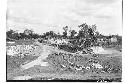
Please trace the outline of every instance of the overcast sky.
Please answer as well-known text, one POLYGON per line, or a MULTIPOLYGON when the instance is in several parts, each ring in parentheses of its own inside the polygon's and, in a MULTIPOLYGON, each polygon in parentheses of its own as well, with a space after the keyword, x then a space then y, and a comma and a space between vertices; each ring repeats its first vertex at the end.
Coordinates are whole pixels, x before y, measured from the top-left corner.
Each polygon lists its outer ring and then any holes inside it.
POLYGON ((62 27, 67 25, 73 29, 78 30, 78 28, 76 28, 78 25, 85 22, 90 25, 95 24, 97 25, 97 28, 100 33, 105 34, 117 34, 121 35, 122 33, 122 0, 8 0, 7 17, 7 29, 12 29, 22 31, 26 28, 32 29, 36 32, 39 33, 43 33, 47 31, 53 30, 57 32, 61 32, 62 31, 62 27))

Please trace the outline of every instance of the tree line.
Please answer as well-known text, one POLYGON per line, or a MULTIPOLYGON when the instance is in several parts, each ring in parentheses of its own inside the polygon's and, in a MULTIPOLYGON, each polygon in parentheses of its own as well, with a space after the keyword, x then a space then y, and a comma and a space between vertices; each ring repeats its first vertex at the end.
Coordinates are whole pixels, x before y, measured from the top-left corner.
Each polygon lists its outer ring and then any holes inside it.
POLYGON ((11 29, 10 30, 6 32, 6 40, 9 41, 24 39, 36 39, 41 38, 45 39, 52 38, 56 38, 69 39, 73 41, 70 41, 70 42, 75 45, 76 44, 80 46, 83 44, 84 41, 84 45, 85 47, 91 45, 96 45, 97 43, 97 39, 100 38, 105 38, 109 39, 113 37, 114 36, 118 39, 118 43, 121 44, 122 44, 122 37, 118 35, 111 35, 107 36, 100 34, 97 30, 97 26, 95 25, 91 25, 91 26, 86 23, 82 23, 84 24, 78 25, 77 29, 78 27, 79 31, 76 31, 72 29, 73 30, 69 29, 69 27, 67 26, 63 27, 63 32, 62 36, 59 32, 58 34, 53 31, 49 31, 44 33, 41 35, 36 33, 32 30, 28 29, 26 29, 21 33, 19 33, 11 29))

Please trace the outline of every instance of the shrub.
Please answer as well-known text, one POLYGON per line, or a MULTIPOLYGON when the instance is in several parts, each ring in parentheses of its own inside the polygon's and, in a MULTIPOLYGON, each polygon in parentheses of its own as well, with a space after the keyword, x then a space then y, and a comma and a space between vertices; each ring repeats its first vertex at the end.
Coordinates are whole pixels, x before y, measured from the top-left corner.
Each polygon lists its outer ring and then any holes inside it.
POLYGON ((108 58, 103 61, 102 64, 104 68, 102 69, 106 72, 111 73, 121 73, 122 71, 122 64, 120 60, 120 58, 116 57, 110 57, 112 58, 108 58))

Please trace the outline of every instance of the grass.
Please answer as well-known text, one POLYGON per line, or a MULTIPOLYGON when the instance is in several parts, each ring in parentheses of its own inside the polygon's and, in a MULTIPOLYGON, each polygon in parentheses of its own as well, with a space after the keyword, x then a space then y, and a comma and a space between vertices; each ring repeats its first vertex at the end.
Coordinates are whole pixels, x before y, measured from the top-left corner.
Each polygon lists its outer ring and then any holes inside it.
MULTIPOLYGON (((30 80, 39 80, 43 79, 44 80, 52 78, 54 79, 52 80, 57 79, 63 79, 61 80, 70 79, 68 80, 72 79, 76 80, 81 79, 79 80, 84 79, 84 80, 88 79, 97 79, 102 78, 107 79, 108 76, 108 79, 114 79, 115 81, 115 77, 117 80, 117 78, 121 78, 121 72, 116 72, 118 73, 113 72, 111 73, 107 72, 103 73, 98 73, 94 74, 91 72, 90 74, 90 71, 85 71, 85 73, 78 72, 74 71, 71 71, 67 69, 68 70, 55 70, 57 69, 53 66, 45 67, 38 66, 34 66, 36 67, 33 67, 23 71, 19 70, 15 73, 15 71, 11 71, 11 75, 8 71, 8 76, 9 74, 8 78, 12 79, 13 77, 22 75, 26 75, 35 76, 30 80)), ((116 67, 119 65, 120 65, 122 64, 118 62, 120 62, 120 58, 117 57, 109 58, 102 56, 98 57, 98 59, 102 61, 102 64, 106 65, 110 64, 114 64, 113 68, 114 67, 118 68, 116 67), (106 63, 106 62, 110 62, 111 63, 106 63), (113 62, 116 61, 115 63, 113 62)), ((14 62, 20 62, 18 63, 9 63, 8 61, 7 65, 8 65, 7 68, 9 68, 8 66, 11 65, 11 66, 14 65, 15 67, 13 69, 19 68, 19 66, 17 66, 24 62, 28 60, 32 60, 36 58, 32 57, 28 57, 26 58, 25 56, 25 59, 19 60, 19 58, 12 58, 7 60, 9 61, 10 59, 10 62, 16 61, 14 62)), ((87 57, 85 58, 87 59, 83 59, 87 61, 91 58, 90 56, 84 56, 84 58, 87 57)))
MULTIPOLYGON (((58 54, 50 54, 48 58, 45 61, 49 62, 50 66, 48 67, 46 67, 36 66, 23 71, 20 69, 20 65, 26 62, 29 62, 36 59, 39 56, 26 56, 22 58, 20 57, 13 57, 7 56, 7 79, 11 79, 12 81, 13 77, 25 75, 27 75, 33 76, 33 78, 29 80, 43 80, 50 79, 50 78, 54 80, 57 79, 65 80, 67 79, 72 80, 70 79, 75 80, 82 79, 80 80, 93 79, 100 79, 98 78, 107 79, 114 79, 116 81, 117 78, 121 79, 121 67, 122 65, 121 60, 121 56, 105 55, 99 55, 99 57, 92 57, 92 55, 77 55, 73 56, 72 54, 65 54, 62 53, 58 54), (76 65, 86 65, 84 66, 91 64, 91 63, 96 60, 99 61, 99 62, 105 69, 102 70, 106 72, 101 73, 103 72, 96 73, 98 72, 91 72, 95 69, 88 71, 89 70, 78 71, 70 69, 68 69, 69 64, 70 65, 67 61, 69 61, 75 64, 76 65), (60 66, 60 64, 66 65, 67 66, 66 70, 65 67, 63 70, 60 66), (93 61, 89 62, 90 58, 93 61), (111 70, 109 69, 110 67, 111 69, 111 70)), ((74 52, 77 50, 75 49, 73 50, 67 50, 70 52, 74 52)), ((67 49, 69 49, 68 47, 67 49)))
POLYGON ((25 40, 21 39, 19 40, 15 40, 12 42, 16 42, 12 44, 6 43, 7 46, 16 45, 31 45, 36 41, 34 40, 29 39, 25 40))
POLYGON ((120 80, 115 80, 117 79, 121 79, 121 77, 119 76, 117 76, 113 74, 105 73, 97 74, 88 72, 88 73, 83 74, 79 73, 81 74, 77 73, 72 73, 67 71, 63 72, 65 71, 58 73, 60 72, 55 71, 51 68, 45 67, 36 66, 36 67, 31 68, 24 71, 23 72, 15 73, 16 74, 12 76, 14 77, 22 75, 21 76, 25 75, 24 76, 26 75, 31 76, 32 76, 32 79, 28 79, 31 80, 49 80, 47 79, 56 80, 91 80, 89 81, 94 80, 98 80, 102 79, 105 80, 118 82, 116 81, 122 81, 120 80), (39 71, 41 72, 38 72, 39 71))
POLYGON ((18 56, 14 57, 16 56, 12 57, 11 57, 7 55, 7 72, 9 72, 13 71, 13 69, 21 68, 20 67, 20 65, 26 62, 29 62, 36 59, 38 56, 32 56, 28 55, 30 56, 25 56, 22 58, 18 56))

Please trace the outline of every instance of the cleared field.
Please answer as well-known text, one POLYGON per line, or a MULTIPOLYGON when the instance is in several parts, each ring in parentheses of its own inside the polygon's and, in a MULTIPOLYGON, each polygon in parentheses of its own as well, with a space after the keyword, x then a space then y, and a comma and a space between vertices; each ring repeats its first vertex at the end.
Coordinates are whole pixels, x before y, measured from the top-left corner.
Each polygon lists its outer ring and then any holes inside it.
MULTIPOLYGON (((32 61, 37 60, 39 56, 26 56, 22 58, 18 57, 11 57, 7 56, 7 80, 14 80, 18 79, 18 76, 26 76, 21 80, 51 80, 57 79, 67 80, 65 79, 72 80, 79 80, 96 79, 117 79, 117 78, 121 79, 122 71, 122 65, 121 61, 122 59, 121 52, 114 50, 108 48, 107 50, 112 51, 112 53, 106 54, 99 54, 98 57, 93 57, 93 56, 89 54, 85 54, 81 55, 67 52, 62 50, 60 50, 51 46, 44 46, 46 52, 50 51, 50 53, 46 58, 41 61, 44 62, 48 62, 49 64, 48 66, 44 66, 36 65, 32 66, 27 69, 23 69, 22 70, 21 65, 26 64, 32 61), (93 63, 95 64, 97 63, 103 67, 101 68, 96 68, 93 64, 93 63), (27 76, 27 79, 24 78, 26 78, 27 76), (81 67, 81 71, 80 69, 81 67)), ((38 44, 41 45, 42 47, 42 44, 38 44)), ((21 77, 19 77, 20 79, 21 79, 21 77)))

